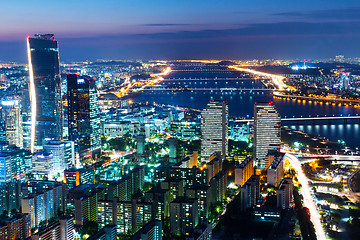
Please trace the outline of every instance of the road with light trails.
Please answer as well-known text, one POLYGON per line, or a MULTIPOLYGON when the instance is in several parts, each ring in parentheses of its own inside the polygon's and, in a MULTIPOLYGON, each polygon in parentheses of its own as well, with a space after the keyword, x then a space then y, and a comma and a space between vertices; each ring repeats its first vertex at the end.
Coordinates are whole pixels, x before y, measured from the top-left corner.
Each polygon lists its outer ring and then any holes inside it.
POLYGON ((294 168, 298 175, 298 180, 301 184, 302 185, 301 190, 301 192, 303 196, 303 200, 304 206, 308 208, 310 211, 311 216, 310 217, 311 221, 313 224, 315 229, 315 233, 317 237, 317 240, 325 240, 327 239, 323 228, 320 220, 320 216, 316 208, 316 206, 312 198, 310 190, 309 183, 308 185, 309 180, 305 175, 301 167, 301 164, 297 157, 289 153, 286 153, 286 157, 289 161, 292 167, 294 168))
POLYGON ((233 66, 229 66, 230 69, 234 69, 236 70, 245 72, 250 73, 254 75, 258 75, 263 77, 270 78, 275 86, 280 90, 293 88, 291 87, 286 85, 283 81, 285 78, 285 77, 278 75, 262 72, 246 68, 244 68, 233 66))
POLYGON ((120 89, 120 90, 111 92, 113 93, 119 98, 123 97, 127 95, 131 92, 135 92, 140 91, 144 89, 148 86, 152 86, 158 83, 164 79, 162 76, 164 76, 168 74, 172 71, 170 67, 167 67, 162 73, 154 74, 149 75, 154 79, 144 81, 130 82, 120 89), (135 87, 137 86, 140 87, 135 90, 132 89, 135 87))

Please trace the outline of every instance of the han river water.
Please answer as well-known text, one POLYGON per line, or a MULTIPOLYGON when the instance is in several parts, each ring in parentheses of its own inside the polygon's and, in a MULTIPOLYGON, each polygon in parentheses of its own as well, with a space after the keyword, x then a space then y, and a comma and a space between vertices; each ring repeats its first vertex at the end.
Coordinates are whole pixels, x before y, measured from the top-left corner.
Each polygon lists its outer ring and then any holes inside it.
MULTIPOLYGON (((203 109, 210 100, 226 100, 229 104, 229 115, 232 116, 248 118, 253 116, 254 102, 266 102, 273 101, 282 118, 287 117, 332 116, 343 116, 360 114, 360 108, 356 108, 351 106, 342 106, 304 101, 298 101, 275 98, 270 92, 262 91, 237 91, 223 90, 233 88, 252 89, 265 88, 261 82, 247 77, 241 77, 238 72, 222 71, 175 71, 167 75, 165 81, 162 81, 160 88, 166 87, 171 88, 177 87, 218 89, 222 88, 223 91, 219 90, 207 91, 200 90, 188 91, 175 91, 151 90, 145 91, 133 98, 134 102, 154 102, 162 104, 167 104, 198 109, 203 109), (203 80, 183 80, 188 79, 205 79, 203 80), (231 78, 231 80, 222 80, 222 78, 231 78), (182 80, 170 80, 174 78, 182 80)), ((350 121, 346 124, 341 120, 329 122, 325 121, 318 121, 313 124, 310 122, 284 122, 283 126, 303 131, 315 136, 323 136, 333 141, 344 140, 349 147, 360 147, 360 127, 358 119, 350 121)))

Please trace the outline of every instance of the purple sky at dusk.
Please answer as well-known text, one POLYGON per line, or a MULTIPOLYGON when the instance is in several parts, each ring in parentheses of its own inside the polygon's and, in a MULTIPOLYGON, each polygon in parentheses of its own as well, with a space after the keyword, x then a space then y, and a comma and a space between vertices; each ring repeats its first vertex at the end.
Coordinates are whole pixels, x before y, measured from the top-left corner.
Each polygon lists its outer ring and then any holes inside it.
POLYGON ((26 62, 25 37, 37 33, 54 33, 60 45, 60 56, 62 61, 106 59, 157 59, 212 58, 235 59, 272 58, 325 58, 340 54, 350 57, 360 57, 360 2, 353 0, 311 0, 293 1, 277 0, 273 1, 263 0, 233 0, 221 1, 179 0, 157 1, 140 0, 126 1, 112 0, 102 1, 88 0, 68 1, 18 0, 2 2, 0 10, 0 61, 13 61, 26 62))

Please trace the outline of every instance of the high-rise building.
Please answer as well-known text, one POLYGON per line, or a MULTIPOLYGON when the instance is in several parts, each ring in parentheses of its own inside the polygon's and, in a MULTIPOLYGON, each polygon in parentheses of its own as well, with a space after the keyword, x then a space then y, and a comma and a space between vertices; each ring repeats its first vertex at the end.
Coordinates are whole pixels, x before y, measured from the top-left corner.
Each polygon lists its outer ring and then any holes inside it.
POLYGON ((272 152, 273 156, 275 157, 270 166, 268 167, 267 172, 267 183, 268 185, 278 187, 284 176, 285 169, 284 168, 285 163, 284 156, 286 154, 279 152, 272 152))
POLYGON ((255 103, 254 108, 254 143, 255 165, 260 169, 265 169, 265 158, 269 150, 279 150, 281 143, 281 118, 276 108, 271 101, 264 103, 255 103))
POLYGON ((16 180, 14 178, 11 182, 0 183, 0 215, 5 214, 10 215, 13 210, 19 210, 21 205, 22 192, 21 191, 21 184, 20 180, 16 180))
POLYGON ((162 240, 162 222, 159 220, 152 220, 133 235, 129 240, 162 240))
POLYGON ((2 118, 5 119, 5 127, 6 141, 8 141, 10 145, 14 145, 21 148, 23 147, 23 135, 22 118, 21 111, 18 100, 4 100, 1 102, 2 108, 2 118))
POLYGON ((169 156, 170 162, 174 162, 175 159, 177 154, 176 151, 177 139, 172 137, 168 139, 169 147, 169 156))
POLYGON ((51 220, 49 219, 55 217, 56 212, 55 210, 54 195, 54 191, 53 189, 49 189, 40 193, 30 195, 26 197, 21 200, 22 202, 21 206, 22 210, 22 213, 26 213, 30 214, 31 218, 31 228, 38 227, 41 222, 47 220, 51 220))
POLYGON ((215 152, 220 152, 223 160, 228 152, 228 103, 225 101, 212 101, 207 104, 205 109, 201 113, 201 155, 202 161, 208 162, 210 156, 215 152))
POLYGON ((101 132, 100 123, 100 112, 98 102, 97 92, 95 79, 85 76, 80 76, 76 74, 69 74, 67 77, 67 86, 68 108, 68 122, 69 140, 74 141, 75 143, 75 147, 79 160, 85 160, 91 158, 96 158, 101 152, 101 142, 100 136, 101 132))
POLYGON ((292 204, 293 196, 293 186, 292 179, 290 178, 284 178, 281 182, 278 188, 277 193, 277 207, 282 209, 291 208, 292 204))
POLYGON ((246 181, 254 174, 254 170, 253 159, 250 157, 247 158, 241 162, 237 168, 235 168, 235 184, 239 186, 243 186, 246 181))
POLYGON ((117 226, 117 232, 120 234, 132 234, 139 230, 146 224, 153 219, 153 203, 147 203, 137 202, 135 199, 131 201, 120 201, 117 197, 112 200, 102 200, 98 201, 97 207, 98 213, 98 227, 102 228, 109 224, 113 224, 117 226))
POLYGON ((198 208, 198 199, 192 199, 185 197, 178 197, 170 203, 170 230, 172 234, 179 235, 189 235, 198 224, 199 223, 198 208))
POLYGON ((26 239, 31 236, 30 215, 28 214, 16 214, 18 215, 13 218, 8 220, 3 221, 0 225, 0 239, 3 240, 7 239, 11 240, 20 239, 26 239))
POLYGON ((260 199, 260 176, 258 175, 253 175, 241 188, 240 197, 241 195, 241 205, 240 207, 242 211, 244 211, 248 208, 250 208, 256 205, 258 200, 260 199))
POLYGON ((30 149, 33 153, 36 148, 40 148, 48 140, 59 140, 62 138, 63 124, 63 114, 61 96, 61 86, 59 60, 59 54, 58 43, 54 38, 54 34, 36 34, 35 37, 27 37, 27 48, 29 67, 30 84, 29 88, 31 105, 31 140, 30 149))
POLYGON ((81 226, 88 221, 96 222, 98 213, 97 205, 99 200, 103 200, 104 198, 105 189, 101 187, 97 187, 96 185, 83 184, 74 188, 69 191, 69 202, 73 202, 74 206, 75 212, 74 211, 75 224, 81 226))
POLYGON ((91 240, 116 240, 117 238, 117 230, 115 225, 108 225, 98 231, 88 238, 86 239, 91 240))
POLYGON ((74 238, 74 225, 73 218, 69 217, 69 218, 60 219, 60 220, 48 226, 44 229, 32 235, 31 238, 33 240, 47 240, 56 239, 69 240, 73 240, 74 238))

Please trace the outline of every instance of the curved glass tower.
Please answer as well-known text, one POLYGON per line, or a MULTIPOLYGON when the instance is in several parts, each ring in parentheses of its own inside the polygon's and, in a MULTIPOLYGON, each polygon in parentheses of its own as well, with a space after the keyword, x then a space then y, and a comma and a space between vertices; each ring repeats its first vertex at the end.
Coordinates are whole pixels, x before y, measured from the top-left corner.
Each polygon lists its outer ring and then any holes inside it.
POLYGON ((27 49, 29 65, 29 69, 30 83, 29 87, 31 107, 31 138, 30 149, 33 153, 37 148, 41 148, 44 143, 49 140, 59 140, 62 138, 63 122, 63 115, 61 97, 61 86, 59 60, 58 44, 53 34, 36 34, 35 37, 27 37, 27 49))

